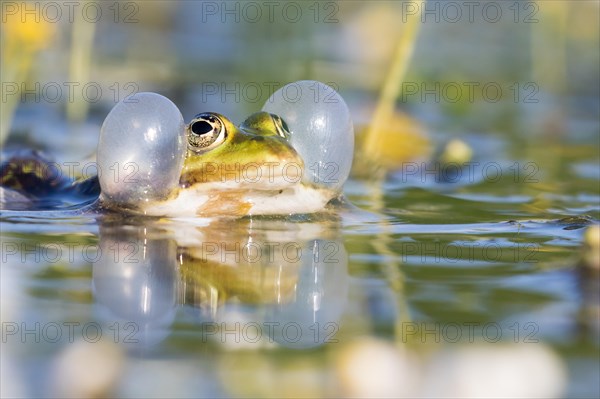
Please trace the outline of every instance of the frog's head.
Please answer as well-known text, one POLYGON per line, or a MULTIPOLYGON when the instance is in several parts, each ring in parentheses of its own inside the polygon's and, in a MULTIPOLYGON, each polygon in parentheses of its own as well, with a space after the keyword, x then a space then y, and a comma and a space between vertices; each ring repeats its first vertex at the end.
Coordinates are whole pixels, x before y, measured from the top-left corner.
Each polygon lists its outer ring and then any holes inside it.
POLYGON ((228 189, 279 190, 300 183, 304 166, 303 160, 288 141, 289 133, 285 122, 278 116, 265 112, 260 112, 252 115, 238 127, 225 117, 216 113, 209 112, 196 115, 185 128, 188 145, 186 157, 180 180, 181 186, 186 187, 206 183, 213 187, 228 189))
POLYGON ((155 93, 137 93, 116 105, 106 118, 101 129, 97 155, 99 170, 123 170, 128 175, 123 179, 106 172, 99 175, 102 205, 106 207, 134 209, 149 215, 202 215, 211 216, 276 215, 320 212, 331 199, 340 195, 342 185, 348 176, 352 160, 354 137, 350 113, 343 99, 329 86, 313 81, 300 81, 282 87, 267 100, 262 112, 252 115, 238 127, 221 115, 214 113, 200 113, 186 125, 178 108, 168 99, 155 93), (297 100, 290 104, 287 92, 291 87, 299 93, 297 100), (273 114, 284 116, 290 128, 278 117, 273 114))

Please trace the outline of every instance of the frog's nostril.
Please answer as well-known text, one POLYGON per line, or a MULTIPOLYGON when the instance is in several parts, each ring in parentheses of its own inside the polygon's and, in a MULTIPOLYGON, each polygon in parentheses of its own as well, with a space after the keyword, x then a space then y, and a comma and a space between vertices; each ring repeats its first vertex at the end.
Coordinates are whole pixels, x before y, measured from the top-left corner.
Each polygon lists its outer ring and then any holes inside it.
POLYGON ((198 135, 202 135, 210 132, 213 130, 213 126, 209 123, 206 121, 203 120, 195 122, 191 125, 191 131, 196 134, 198 135))

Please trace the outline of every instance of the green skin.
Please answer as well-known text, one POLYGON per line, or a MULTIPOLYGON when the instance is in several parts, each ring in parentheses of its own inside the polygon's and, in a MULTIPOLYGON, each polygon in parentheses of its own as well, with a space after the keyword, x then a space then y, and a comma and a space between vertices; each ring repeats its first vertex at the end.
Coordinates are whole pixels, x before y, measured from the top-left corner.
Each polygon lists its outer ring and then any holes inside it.
POLYGON ((269 165, 274 172, 282 166, 293 163, 299 167, 290 170, 303 169, 303 161, 288 141, 289 133, 285 124, 278 116, 264 112, 260 112, 252 115, 238 127, 225 117, 215 113, 200 114, 189 123, 186 128, 186 134, 189 140, 188 149, 180 180, 182 187, 187 187, 196 183, 221 182, 232 180, 236 177, 232 171, 248 165, 269 165), (204 119, 202 115, 209 115, 218 118, 222 123, 224 131, 224 138, 221 143, 206 150, 194 146, 190 137, 194 136, 193 127, 196 122, 204 119))

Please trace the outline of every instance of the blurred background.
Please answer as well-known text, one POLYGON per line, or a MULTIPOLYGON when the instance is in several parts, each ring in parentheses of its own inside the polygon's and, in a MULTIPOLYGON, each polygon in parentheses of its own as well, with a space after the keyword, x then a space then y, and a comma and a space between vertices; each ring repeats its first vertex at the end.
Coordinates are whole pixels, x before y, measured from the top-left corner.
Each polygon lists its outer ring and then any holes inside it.
MULTIPOLYGON (((170 262, 177 253, 173 232, 153 231, 165 240, 154 243, 158 260, 146 270, 115 267, 102 275, 102 265, 87 260, 24 263, 18 255, 2 265, 3 336, 12 321, 103 321, 96 308, 141 314, 145 348, 124 349, 115 345, 27 343, 2 352, 3 394, 10 396, 218 396, 493 397, 598 397, 599 388, 598 226, 600 214, 600 65, 599 0, 447 2, 443 1, 108 1, 40 2, 2 1, 0 139, 6 151, 24 147, 43 150, 62 163, 93 158, 103 120, 117 102, 136 92, 154 91, 172 99, 187 121, 201 111, 218 111, 238 123, 261 108, 272 93, 287 83, 304 79, 320 80, 339 91, 350 107, 357 136, 355 170, 344 191, 353 204, 384 216, 375 222, 348 220, 342 229, 310 225, 306 234, 301 223, 253 229, 261 234, 290 237, 334 236, 344 250, 339 269, 321 267, 332 308, 324 321, 335 321, 335 342, 304 350, 262 341, 255 345, 205 340, 197 334, 209 318, 185 301, 207 294, 203 283, 223 280, 232 293, 246 299, 262 289, 252 268, 223 277, 211 269, 199 276, 170 262), (423 336, 422 327, 467 322, 503 324, 503 342, 493 341, 479 330, 477 344, 456 345, 446 336, 441 343, 423 336), (478 173, 449 183, 442 178, 406 172, 404 161, 420 161, 434 172, 445 162, 497 162, 505 175, 496 180, 478 173), (144 287, 154 289, 159 310, 145 314, 139 306, 144 287), (491 260, 477 245, 499 246, 517 253, 491 260), (455 257, 442 252, 449 247, 466 250, 455 257), (414 248, 434 248, 424 256, 414 248), (98 365, 86 374, 83 364, 98 365)), ((34 218, 9 218, 3 225, 5 239, 36 245, 64 240, 91 245, 119 242, 121 231, 100 232, 97 220, 83 218, 42 224, 34 218)), ((264 304, 241 300, 220 307, 225 322, 269 320, 264 304)), ((191 230, 226 240, 248 240, 248 227, 191 230)), ((267 267, 267 282, 293 286, 298 275, 310 283, 308 268, 290 270, 282 277, 267 267)), ((152 235, 129 219, 135 239, 152 235)), ((306 305, 313 286, 306 282, 306 305)), ((303 309, 286 309, 295 316, 303 309)))
POLYGON ((99 125, 115 102, 134 92, 156 91, 170 98, 180 107, 186 121, 199 111, 219 111, 239 123, 246 116, 260 109, 271 93, 286 83, 303 79, 319 80, 335 86, 349 104, 358 126, 369 124, 396 58, 403 58, 405 69, 394 103, 432 130, 460 134, 470 132, 509 135, 537 142, 542 138, 594 141, 597 137, 599 71, 597 1, 550 1, 480 2, 474 5, 460 3, 381 1, 364 3, 359 1, 283 2, 170 2, 166 1, 78 2, 73 5, 5 1, 2 6, 2 88, 3 94, 2 137, 5 141, 9 131, 32 136, 48 137, 44 130, 59 127, 53 138, 79 143, 81 135, 97 136, 97 129, 81 129, 81 124, 99 125), (409 50, 399 55, 396 48, 414 20, 419 31, 410 35, 409 50))

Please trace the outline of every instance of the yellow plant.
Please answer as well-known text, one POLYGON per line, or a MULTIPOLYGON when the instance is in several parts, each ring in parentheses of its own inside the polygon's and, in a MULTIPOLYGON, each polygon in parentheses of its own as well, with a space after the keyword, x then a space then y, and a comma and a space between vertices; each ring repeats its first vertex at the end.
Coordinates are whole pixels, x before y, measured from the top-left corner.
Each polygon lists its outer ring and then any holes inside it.
POLYGON ((404 161, 428 155, 429 149, 429 142, 424 130, 415 120, 395 110, 395 103, 400 95, 403 80, 411 60, 420 24, 420 7, 419 12, 408 15, 397 44, 388 73, 384 82, 376 108, 370 125, 360 143, 366 162, 372 165, 381 172, 395 168, 404 161))

